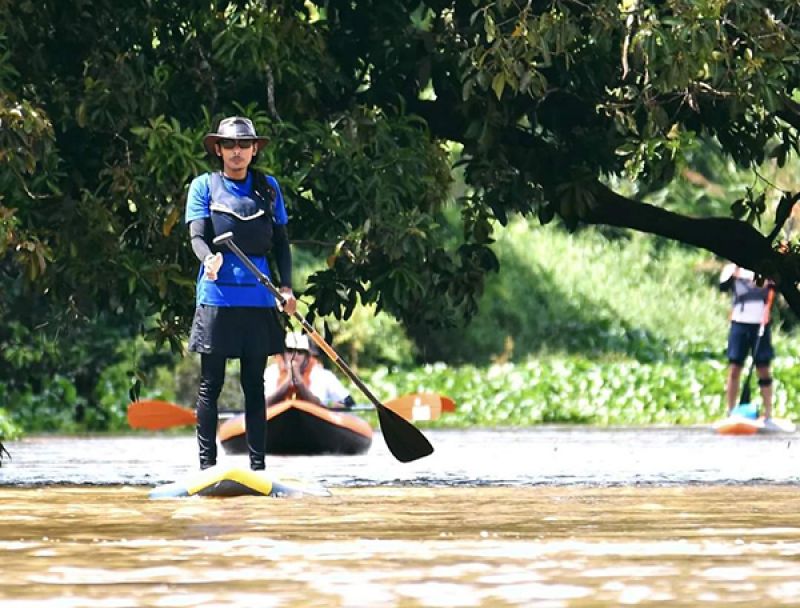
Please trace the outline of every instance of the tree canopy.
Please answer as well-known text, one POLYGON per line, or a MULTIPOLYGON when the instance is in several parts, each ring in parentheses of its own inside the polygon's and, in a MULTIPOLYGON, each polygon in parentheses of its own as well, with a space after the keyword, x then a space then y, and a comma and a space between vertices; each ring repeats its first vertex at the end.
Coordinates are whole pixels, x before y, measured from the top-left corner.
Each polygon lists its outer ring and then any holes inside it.
POLYGON ((774 278, 793 310, 800 312, 798 255, 795 246, 776 247, 776 240, 798 196, 762 183, 731 204, 731 216, 699 217, 644 202, 646 193, 673 183, 697 146, 708 146, 743 167, 756 167, 770 157, 780 164, 796 151, 800 108, 795 96, 800 70, 800 1, 622 0, 479 1, 475 0, 224 1, 0 0, 0 264, 3 280, 0 339, 9 377, 25 383, 38 373, 81 362, 88 379, 113 350, 111 337, 146 331, 177 346, 188 327, 196 268, 181 221, 189 179, 216 166, 203 153, 201 139, 220 117, 240 112, 251 117, 271 141, 257 165, 278 177, 291 207, 291 240, 327 258, 327 267, 310 278, 306 296, 313 314, 347 317, 357 302, 374 303, 416 328, 473 315, 486 273, 497 270, 491 233, 513 215, 633 228, 700 247, 774 278), (446 228, 440 212, 450 198, 452 161, 456 160, 467 188, 457 200, 462 229, 457 235, 446 228), (780 199, 769 235, 757 229, 770 195, 780 199), (109 346, 76 353, 63 364, 58 357, 81 340, 109 346), (614 186, 621 179, 634 183, 639 196, 627 196, 614 186))

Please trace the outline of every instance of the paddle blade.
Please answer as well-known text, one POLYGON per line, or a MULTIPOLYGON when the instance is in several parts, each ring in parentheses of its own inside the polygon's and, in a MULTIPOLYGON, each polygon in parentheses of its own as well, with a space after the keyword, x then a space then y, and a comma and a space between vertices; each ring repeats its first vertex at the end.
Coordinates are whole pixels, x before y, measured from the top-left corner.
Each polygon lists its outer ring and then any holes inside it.
POLYGON ((442 408, 439 396, 435 394, 413 393, 401 396, 397 398, 386 401, 384 406, 401 416, 409 422, 422 421, 430 421, 438 419, 441 415, 442 408))
POLYGON ((445 396, 441 396, 441 408, 442 412, 451 412, 451 413, 456 411, 456 405, 453 399, 445 396))
POLYGON ((439 419, 444 412, 455 412, 455 405, 452 399, 435 393, 410 393, 385 402, 384 405, 410 422, 433 421, 439 419))
POLYGON ((128 423, 133 428, 140 428, 150 430, 160 430, 182 426, 192 425, 196 423, 196 415, 194 411, 169 402, 157 400, 143 400, 130 403, 128 409, 128 423))
POLYGON ((390 451, 397 460, 404 463, 413 461, 429 455, 433 452, 433 446, 417 428, 400 415, 388 408, 380 404, 376 404, 380 426, 385 441, 390 451))

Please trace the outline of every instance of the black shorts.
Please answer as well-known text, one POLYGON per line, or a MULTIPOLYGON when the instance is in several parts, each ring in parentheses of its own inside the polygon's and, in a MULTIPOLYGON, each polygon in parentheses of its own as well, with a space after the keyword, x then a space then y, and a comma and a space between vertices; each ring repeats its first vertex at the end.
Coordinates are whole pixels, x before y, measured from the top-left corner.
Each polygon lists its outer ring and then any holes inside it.
POLYGON ((221 355, 227 358, 234 358, 270 355, 276 354, 284 351, 285 330, 279 319, 277 310, 273 308, 239 307, 220 307, 200 304, 196 307, 189 339, 189 350, 193 352, 221 355))
MULTIPOLYGON (((727 355, 729 362, 742 365, 747 357, 752 353, 758 333, 760 325, 732 322, 728 338, 727 355)), ((760 340, 758 350, 755 354, 754 358, 756 366, 767 366, 775 356, 771 342, 771 326, 767 324, 764 334, 760 340)))

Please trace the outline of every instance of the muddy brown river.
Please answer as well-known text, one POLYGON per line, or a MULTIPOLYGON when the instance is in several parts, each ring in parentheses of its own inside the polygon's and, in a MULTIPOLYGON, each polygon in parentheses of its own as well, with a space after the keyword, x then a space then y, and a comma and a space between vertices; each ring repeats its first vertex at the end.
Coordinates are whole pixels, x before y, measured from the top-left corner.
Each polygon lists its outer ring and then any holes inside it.
MULTIPOLYGON (((268 465, 276 476, 300 477, 329 487, 331 497, 149 500, 151 487, 177 479, 194 469, 195 450, 192 436, 36 437, 8 445, 14 459, 0 470, 0 607, 293 607, 650 606, 800 606, 800 456, 794 436, 720 437, 703 428, 609 429, 543 427, 516 431, 428 431, 437 453, 414 463, 402 465, 391 457, 378 434, 370 453, 356 457, 271 458, 268 465)), ((245 457, 228 457, 224 463, 245 465, 245 457)))

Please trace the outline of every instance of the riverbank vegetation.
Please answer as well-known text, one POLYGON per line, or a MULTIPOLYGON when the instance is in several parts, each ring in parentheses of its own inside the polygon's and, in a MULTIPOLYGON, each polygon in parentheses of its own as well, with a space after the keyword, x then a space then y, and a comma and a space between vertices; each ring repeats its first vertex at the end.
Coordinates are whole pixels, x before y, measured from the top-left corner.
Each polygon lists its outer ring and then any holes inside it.
MULTIPOLYGON (((194 383, 192 358, 180 358, 193 308, 194 260, 181 222, 188 181, 217 165, 202 153, 202 138, 223 115, 247 114, 270 143, 258 156, 258 168, 278 177, 292 213, 290 234, 305 273, 303 289, 308 315, 323 323, 365 376, 389 395, 418 373, 465 405, 451 420, 467 424, 478 411, 484 424, 552 420, 598 421, 652 421, 687 408, 712 408, 722 388, 720 360, 724 337, 724 301, 712 293, 718 255, 774 278, 783 298, 800 315, 800 243, 792 231, 798 184, 770 178, 762 167, 787 167, 799 150, 800 10, 792 4, 745 0, 735 3, 499 3, 354 0, 348 3, 228 2, 223 10, 195 3, 42 1, 36 4, 0 0, 0 288, 0 432, 122 429, 127 400, 156 393, 187 403, 194 383), (494 382, 506 379, 528 392, 507 396, 494 382), (676 393, 681 378, 707 392, 676 393), (632 385, 642 406, 624 401, 632 385), (515 407, 510 418, 489 406, 515 407), (600 401, 596 418, 587 411, 600 401)), ((778 351, 793 358, 792 342, 780 335, 778 351)), ((795 396, 778 394, 789 407, 795 396)), ((674 419, 701 419, 699 412, 674 419)))
MULTIPOLYGON (((433 390, 456 399, 458 412, 446 415, 437 426, 524 426, 542 423, 635 424, 704 424, 720 416, 724 409, 722 398, 726 364, 724 353, 728 324, 729 296, 718 291, 717 278, 723 262, 694 250, 641 235, 617 235, 613 240, 593 229, 572 234, 556 228, 529 227, 519 220, 500 233, 497 250, 504 272, 489 279, 479 313, 469 327, 432 331, 423 347, 442 353, 442 358, 419 366, 414 363, 416 347, 397 323, 362 309, 350 321, 331 325, 335 346, 351 363, 365 343, 358 372, 375 393, 385 399, 409 392, 433 390)), ((800 350, 792 333, 784 329, 785 303, 776 308, 775 406, 778 416, 800 415, 800 379, 795 372, 800 361, 800 350)), ((148 394, 191 405, 196 388, 197 358, 191 355, 175 368, 161 369, 145 389, 148 394)), ((232 362, 222 401, 228 407, 242 407, 236 364, 232 362)), ((122 425, 123 408, 115 414, 122 425)), ((352 386, 355 399, 364 398, 352 386)))
MULTIPOLYGON (((593 229, 571 234, 556 227, 529 226, 520 219, 498 232, 497 253, 504 271, 490 278, 480 303, 480 312, 468 326, 432 331, 419 346, 412 341, 398 322, 360 306, 349 321, 328 322, 332 343, 377 395, 385 399, 412 391, 435 391, 456 399, 458 410, 435 423, 439 426, 521 426, 545 423, 634 424, 693 424, 711 421, 721 414, 729 296, 719 293, 716 283, 722 262, 702 252, 643 235, 616 234, 612 238, 593 229), (419 349, 425 349, 430 362, 418 365, 419 349)), ((72 384, 64 378, 52 378, 43 392, 29 394, 25 405, 0 418, 6 438, 20 431, 77 431, 90 428, 127 429, 125 414, 132 385, 145 397, 168 399, 187 406, 193 404, 198 368, 197 357, 191 353, 177 363, 157 367, 149 373, 136 372, 137 361, 157 357, 157 349, 139 340, 127 342, 121 361, 104 372, 97 390, 101 407, 87 424, 76 423, 73 404, 81 402, 72 384)), ((799 415, 800 379, 794 371, 800 363, 800 347, 782 319, 791 320, 781 303, 776 309, 776 412, 781 416, 799 415)), ((221 402, 228 408, 241 408, 237 363, 232 362, 221 402)), ((314 259, 300 254, 301 277, 308 275, 314 259)), ((352 387, 356 401, 364 398, 352 387)))
MULTIPOLYGON (((555 230, 530 230, 521 223, 513 223, 497 243, 502 265, 508 272, 490 280, 481 303, 481 312, 468 329, 433 332, 441 350, 466 363, 459 365, 436 363, 410 370, 399 367, 372 371, 365 379, 383 396, 429 390, 452 396, 460 403, 456 415, 447 415, 440 424, 459 426, 482 425, 528 425, 546 422, 609 424, 707 423, 724 413, 723 396, 726 361, 724 354, 728 326, 729 296, 718 291, 717 280, 722 262, 704 254, 647 237, 630 235, 610 241, 594 230, 571 235, 555 230)), ((775 403, 777 416, 800 416, 800 377, 795 373, 800 360, 800 348, 790 328, 792 318, 782 303, 775 310, 775 403)))

